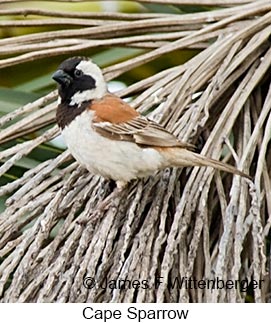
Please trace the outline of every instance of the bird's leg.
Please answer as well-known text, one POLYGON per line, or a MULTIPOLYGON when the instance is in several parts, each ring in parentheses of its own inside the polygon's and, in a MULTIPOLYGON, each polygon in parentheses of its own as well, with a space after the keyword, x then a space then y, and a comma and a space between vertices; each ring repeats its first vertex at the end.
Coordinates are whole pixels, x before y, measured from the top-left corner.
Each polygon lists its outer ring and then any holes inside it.
POLYGON ((114 199, 126 188, 127 184, 127 182, 119 181, 117 181, 116 184, 117 187, 113 190, 113 192, 106 197, 97 207, 98 212, 99 211, 103 211, 107 210, 110 206, 114 205, 114 199))
POLYGON ((126 187, 127 183, 127 182, 122 181, 118 181, 116 182, 117 190, 121 191, 126 187))

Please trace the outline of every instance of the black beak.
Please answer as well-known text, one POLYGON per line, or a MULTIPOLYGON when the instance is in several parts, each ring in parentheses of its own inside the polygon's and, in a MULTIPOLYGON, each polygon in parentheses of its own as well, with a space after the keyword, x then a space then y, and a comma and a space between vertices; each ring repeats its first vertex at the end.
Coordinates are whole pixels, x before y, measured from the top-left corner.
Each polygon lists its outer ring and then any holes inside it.
POLYGON ((70 84, 72 81, 72 77, 68 74, 62 70, 57 70, 52 76, 52 77, 55 81, 61 85, 65 85, 66 86, 70 85, 70 84))

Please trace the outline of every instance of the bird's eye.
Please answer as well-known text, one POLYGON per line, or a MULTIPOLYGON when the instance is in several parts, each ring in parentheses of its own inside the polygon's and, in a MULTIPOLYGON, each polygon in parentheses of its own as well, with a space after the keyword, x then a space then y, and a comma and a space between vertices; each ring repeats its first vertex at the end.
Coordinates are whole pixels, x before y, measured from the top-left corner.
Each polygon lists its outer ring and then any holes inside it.
POLYGON ((84 73, 80 70, 76 69, 74 72, 74 76, 77 78, 81 77, 83 74, 84 73))

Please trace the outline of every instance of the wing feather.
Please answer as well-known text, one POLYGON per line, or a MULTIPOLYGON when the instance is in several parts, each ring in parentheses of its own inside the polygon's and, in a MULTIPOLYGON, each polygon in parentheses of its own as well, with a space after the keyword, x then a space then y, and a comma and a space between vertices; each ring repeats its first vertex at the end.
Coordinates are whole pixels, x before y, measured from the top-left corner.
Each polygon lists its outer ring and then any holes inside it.
POLYGON ((194 149, 193 145, 179 141, 175 136, 158 124, 142 116, 134 109, 120 98, 113 94, 109 93, 101 99, 92 101, 90 109, 96 112, 95 118, 93 119, 92 126, 99 134, 113 140, 128 141, 133 142, 139 145, 163 147, 180 147, 188 149, 194 149))
POLYGON ((137 117, 125 122, 117 124, 113 124, 108 122, 94 122, 93 126, 98 133, 104 136, 115 140, 128 141, 136 143, 140 145, 152 146, 165 147, 180 147, 188 149, 192 149, 195 147, 193 145, 179 141, 175 136, 158 124, 141 116, 137 116, 137 117))

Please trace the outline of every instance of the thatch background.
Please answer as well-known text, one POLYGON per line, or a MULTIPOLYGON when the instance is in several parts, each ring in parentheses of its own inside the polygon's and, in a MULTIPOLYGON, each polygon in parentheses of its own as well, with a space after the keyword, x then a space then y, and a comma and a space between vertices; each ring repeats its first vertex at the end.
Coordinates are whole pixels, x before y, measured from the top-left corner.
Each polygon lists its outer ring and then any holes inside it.
MULTIPOLYGON (((13 26, 49 24, 54 30, 0 39, 0 68, 4 68, 41 60, 50 56, 82 54, 92 48, 101 50, 105 47, 129 47, 145 50, 134 57, 104 68, 106 79, 110 80, 160 57, 184 49, 198 49, 198 54, 183 64, 176 64, 142 80, 117 93, 124 97, 133 97, 132 105, 169 129, 182 139, 202 147, 201 153, 231 163, 254 177, 253 182, 208 168, 170 169, 140 181, 131 183, 127 189, 115 197, 107 210, 101 211, 96 208, 114 189, 114 184, 80 169, 67 151, 43 162, 25 172, 21 177, 7 183, 0 188, 0 195, 7 197, 5 209, 0 218, 0 299, 5 302, 129 302, 133 301, 142 302, 242 302, 247 301, 270 302, 271 148, 269 142, 271 134, 271 50, 270 45, 271 23, 271 1, 172 1, 162 3, 181 5, 207 5, 201 12, 182 15, 177 13, 140 13, 136 14, 71 12, 36 9, 0 9, 2 25, 13 26), (243 293, 238 289, 222 290, 167 288, 167 282, 178 276, 184 276, 199 279, 205 278, 264 280, 263 288, 243 293), (99 289, 106 279, 147 280, 151 288, 99 289), (92 282, 85 277, 95 277, 96 286, 88 290, 84 284, 92 282), (156 275, 164 278, 161 286, 153 286, 156 275), (22 15, 20 20, 5 18, 15 15, 22 15), (38 19, 31 19, 31 14, 38 15, 38 19), (28 20, 23 19, 24 15, 30 15, 28 20), (209 6, 213 6, 212 10, 204 10, 209 6)), ((54 124, 56 91, 1 117, 0 143, 14 142, 0 151, 0 175, 4 175, 19 161, 40 145, 55 137, 60 131, 54 124)), ((156 4, 162 1, 150 0, 137 2, 156 4)))

